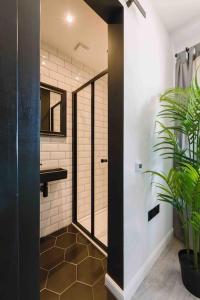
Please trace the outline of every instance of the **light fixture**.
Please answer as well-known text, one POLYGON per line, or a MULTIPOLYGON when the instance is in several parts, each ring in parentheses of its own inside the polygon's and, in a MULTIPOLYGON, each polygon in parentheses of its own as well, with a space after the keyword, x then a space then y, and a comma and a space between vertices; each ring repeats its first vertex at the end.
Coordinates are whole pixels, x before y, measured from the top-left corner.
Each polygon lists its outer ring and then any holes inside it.
POLYGON ((42 65, 46 65, 46 62, 44 61, 42 61, 42 65))
POLYGON ((68 24, 72 24, 74 20, 74 17, 70 14, 68 14, 66 18, 66 20, 68 24))

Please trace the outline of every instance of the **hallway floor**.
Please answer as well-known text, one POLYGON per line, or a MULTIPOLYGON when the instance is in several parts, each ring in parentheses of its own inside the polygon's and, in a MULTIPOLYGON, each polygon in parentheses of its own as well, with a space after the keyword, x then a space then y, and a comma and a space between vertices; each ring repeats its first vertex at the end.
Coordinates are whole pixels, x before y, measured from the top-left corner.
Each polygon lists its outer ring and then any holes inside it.
POLYGON ((106 257, 99 251, 80 233, 77 230, 74 226, 71 225, 47 237, 41 239, 40 270, 40 299, 45 300, 116 300, 104 286, 104 281, 107 265, 106 257))
POLYGON ((178 251, 183 248, 182 244, 178 240, 173 240, 168 246, 155 265, 152 269, 150 273, 141 285, 132 300, 191 300, 200 299, 191 295, 185 288, 182 283, 180 272, 180 268, 178 258, 178 251))

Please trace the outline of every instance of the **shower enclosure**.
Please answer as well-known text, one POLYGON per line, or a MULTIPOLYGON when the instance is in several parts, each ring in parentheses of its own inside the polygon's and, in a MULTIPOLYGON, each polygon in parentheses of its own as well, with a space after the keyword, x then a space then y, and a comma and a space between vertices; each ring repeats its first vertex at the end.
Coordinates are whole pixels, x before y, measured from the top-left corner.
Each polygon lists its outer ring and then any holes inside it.
POLYGON ((106 70, 95 77, 73 92, 73 222, 98 244, 105 249, 107 248, 108 200, 108 71, 106 70))

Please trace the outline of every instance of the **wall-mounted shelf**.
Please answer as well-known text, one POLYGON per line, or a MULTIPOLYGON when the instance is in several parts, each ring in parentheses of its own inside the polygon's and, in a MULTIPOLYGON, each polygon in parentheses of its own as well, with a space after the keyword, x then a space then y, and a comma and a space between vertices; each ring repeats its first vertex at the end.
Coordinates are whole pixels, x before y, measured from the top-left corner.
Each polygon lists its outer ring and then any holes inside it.
POLYGON ((67 170, 60 168, 56 168, 58 169, 54 169, 40 170, 40 184, 41 182, 40 190, 43 194, 43 197, 48 197, 48 182, 57 181, 57 180, 66 179, 67 177, 67 170))

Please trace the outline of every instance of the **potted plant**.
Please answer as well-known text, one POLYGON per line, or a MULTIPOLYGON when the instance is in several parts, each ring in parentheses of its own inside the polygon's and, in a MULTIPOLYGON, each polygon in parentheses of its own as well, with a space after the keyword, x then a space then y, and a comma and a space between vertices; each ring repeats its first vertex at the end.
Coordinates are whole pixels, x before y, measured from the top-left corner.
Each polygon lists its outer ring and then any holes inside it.
POLYGON ((174 159, 174 166, 166 173, 162 173, 154 171, 148 171, 159 178, 156 184, 158 191, 157 196, 159 200, 171 204, 176 210, 184 230, 185 242, 185 249, 179 252, 179 257, 181 268, 183 282, 186 288, 194 295, 200 298, 200 257, 199 253, 200 247, 200 89, 196 75, 195 80, 189 88, 185 89, 177 88, 168 90, 160 97, 161 107, 158 117, 157 124, 159 126, 158 137, 158 142, 154 147, 154 151, 159 152, 163 159, 174 159))

